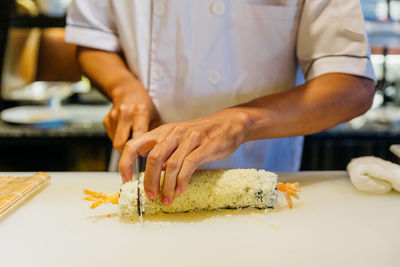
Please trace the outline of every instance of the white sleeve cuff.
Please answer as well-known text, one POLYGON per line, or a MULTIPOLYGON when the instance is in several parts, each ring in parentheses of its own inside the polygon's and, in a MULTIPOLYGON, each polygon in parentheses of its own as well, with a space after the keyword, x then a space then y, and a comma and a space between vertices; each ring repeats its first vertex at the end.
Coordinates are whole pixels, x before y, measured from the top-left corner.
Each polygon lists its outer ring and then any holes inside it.
POLYGON ((376 80, 372 65, 370 59, 366 57, 357 57, 342 55, 344 56, 332 56, 322 57, 315 60, 305 74, 306 79, 308 81, 321 75, 329 73, 345 73, 365 77, 370 79, 376 82, 376 80))
POLYGON ((103 50, 113 52, 119 52, 121 49, 120 43, 118 37, 114 33, 102 31, 100 30, 71 25, 67 25, 66 29, 66 33, 65 40, 69 43, 73 43, 82 46, 103 50))

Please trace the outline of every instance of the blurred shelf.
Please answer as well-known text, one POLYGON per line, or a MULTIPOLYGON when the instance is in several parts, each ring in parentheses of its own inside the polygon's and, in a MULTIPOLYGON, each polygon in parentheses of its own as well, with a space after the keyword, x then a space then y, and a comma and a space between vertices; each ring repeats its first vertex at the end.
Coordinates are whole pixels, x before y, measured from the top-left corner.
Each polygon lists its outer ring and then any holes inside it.
POLYGON ((90 105, 75 104, 69 105, 62 106, 71 113, 71 119, 63 123, 53 125, 51 124, 11 124, 0 120, 0 145, 4 144, 4 140, 16 139, 18 142, 18 138, 95 138, 93 137, 108 139, 106 132, 103 125, 103 119, 111 107, 110 105, 90 105))
POLYGON ((400 164, 400 159, 398 158, 389 151, 389 147, 393 144, 400 144, 400 122, 393 108, 388 109, 382 107, 381 109, 373 110, 362 116, 322 132, 311 135, 305 136, 302 161, 301 170, 344 170, 351 159, 356 157, 367 156, 374 156, 400 164), (386 118, 380 113, 384 110, 392 111, 385 113, 388 117, 386 118))
POLYGON ((29 125, 11 124, 0 120, 0 171, 37 171, 41 170, 54 171, 106 171, 111 151, 111 143, 104 129, 102 122, 104 115, 110 107, 105 105, 69 105, 73 112, 72 120, 58 125, 29 125))
POLYGON ((396 48, 400 48, 400 22, 386 22, 370 21, 366 21, 365 24, 369 40, 371 46, 385 47, 396 48))

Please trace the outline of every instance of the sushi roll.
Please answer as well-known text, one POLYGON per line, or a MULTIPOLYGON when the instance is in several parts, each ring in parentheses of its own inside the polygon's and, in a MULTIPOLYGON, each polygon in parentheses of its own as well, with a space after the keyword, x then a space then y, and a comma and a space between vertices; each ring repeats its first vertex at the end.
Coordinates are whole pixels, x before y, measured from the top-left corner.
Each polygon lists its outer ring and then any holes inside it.
MULTIPOLYGON (((228 209, 234 209, 251 207, 260 209, 273 208, 275 205, 277 197, 277 180, 278 176, 274 173, 262 170, 250 169, 234 169, 230 170, 201 170, 197 171, 193 174, 185 192, 176 196, 172 204, 168 206, 164 206, 161 202, 160 197, 150 201, 146 196, 143 185, 144 173, 140 175, 139 181, 131 181, 122 185, 119 198, 119 217, 123 220, 138 221, 137 184, 139 187, 141 202, 141 206, 143 214, 173 213, 207 210, 228 209)), ((164 173, 162 173, 161 182, 163 179, 164 173)))
MULTIPOLYGON (((120 219, 126 221, 140 221, 139 208, 143 214, 177 213, 208 210, 229 209, 252 208, 263 209, 275 207, 278 196, 278 191, 280 191, 285 195, 289 208, 293 208, 292 197, 299 199, 298 192, 300 192, 298 183, 282 183, 278 182, 278 176, 274 173, 263 170, 249 169, 232 169, 230 170, 198 170, 193 174, 185 191, 181 195, 176 195, 172 204, 166 207, 161 203, 160 196, 153 200, 147 198, 143 187, 144 173, 140 174, 139 180, 133 180, 122 185, 119 193, 99 193, 85 189, 84 192, 87 196, 83 199, 93 202, 91 208, 93 209, 104 203, 119 204, 119 209, 118 214, 120 219)), ((164 172, 161 173, 161 186, 164 178, 164 172)))

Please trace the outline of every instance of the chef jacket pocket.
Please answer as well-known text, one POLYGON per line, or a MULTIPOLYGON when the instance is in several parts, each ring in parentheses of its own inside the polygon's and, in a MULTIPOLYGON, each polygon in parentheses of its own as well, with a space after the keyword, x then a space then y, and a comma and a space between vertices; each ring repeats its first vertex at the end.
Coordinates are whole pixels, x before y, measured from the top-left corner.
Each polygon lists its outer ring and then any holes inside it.
POLYGON ((251 0, 247 1, 239 1, 235 3, 234 8, 234 15, 235 19, 244 20, 270 20, 289 21, 299 19, 301 10, 301 5, 297 5, 292 3, 296 3, 299 1, 290 1, 292 4, 275 4, 280 1, 273 2, 272 0, 265 1, 261 0, 251 0))

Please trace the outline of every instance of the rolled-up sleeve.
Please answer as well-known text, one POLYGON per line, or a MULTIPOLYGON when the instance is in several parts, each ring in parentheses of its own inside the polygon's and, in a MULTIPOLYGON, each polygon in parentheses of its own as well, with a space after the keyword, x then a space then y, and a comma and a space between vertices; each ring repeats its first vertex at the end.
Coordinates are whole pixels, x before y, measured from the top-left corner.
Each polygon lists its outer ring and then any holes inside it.
POLYGON ((66 36, 65 38, 67 42, 83 46, 114 52, 120 51, 120 43, 113 18, 112 13, 112 9, 109 4, 110 1, 106 0, 74 0, 69 9, 67 17, 66 36))
POLYGON ((301 68, 306 79, 310 80, 320 75, 328 73, 346 73, 366 77, 375 81, 375 77, 370 59, 370 50, 365 30, 363 17, 359 0, 305 0, 300 21, 297 42, 297 57, 301 68))

